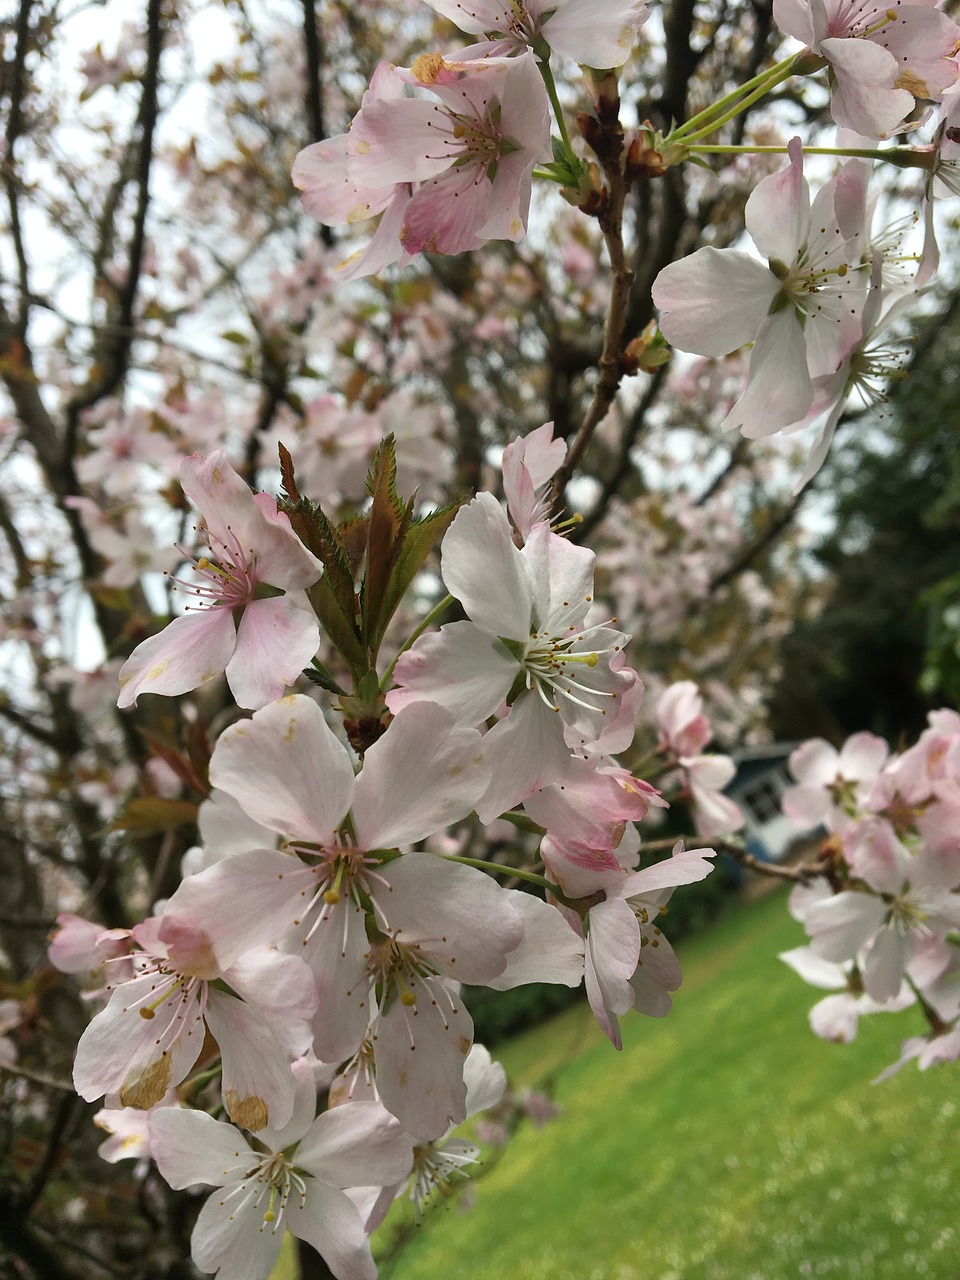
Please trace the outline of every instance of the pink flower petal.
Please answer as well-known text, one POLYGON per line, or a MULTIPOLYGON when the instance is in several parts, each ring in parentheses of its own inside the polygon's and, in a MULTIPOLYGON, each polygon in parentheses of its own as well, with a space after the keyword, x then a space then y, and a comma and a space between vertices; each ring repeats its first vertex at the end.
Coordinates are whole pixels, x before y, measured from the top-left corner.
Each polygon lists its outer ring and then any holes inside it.
POLYGON ((160 633, 142 642, 125 662, 119 674, 121 692, 116 704, 123 709, 135 704, 141 693, 157 693, 170 696, 194 689, 223 673, 236 647, 236 629, 232 611, 228 608, 216 606, 198 610, 176 618, 160 633))
POLYGON ((288 685, 293 684, 317 652, 320 640, 319 626, 313 613, 287 596, 253 601, 245 606, 238 630, 236 648, 226 667, 227 679, 238 705, 247 708, 260 708, 282 696, 288 685))

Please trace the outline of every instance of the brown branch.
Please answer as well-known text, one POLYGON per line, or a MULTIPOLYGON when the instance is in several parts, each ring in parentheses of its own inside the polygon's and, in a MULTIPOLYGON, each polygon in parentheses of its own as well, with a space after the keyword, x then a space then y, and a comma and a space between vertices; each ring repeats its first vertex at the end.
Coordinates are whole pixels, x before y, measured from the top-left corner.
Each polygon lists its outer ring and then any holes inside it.
POLYGON ((609 477, 605 482, 595 505, 579 526, 573 529, 570 536, 573 541, 582 542, 592 533, 604 518, 609 504, 618 493, 621 486, 632 469, 630 456, 645 422, 646 415, 656 399, 664 381, 667 366, 661 366, 652 375, 640 401, 622 435, 617 461, 609 477))
MULTIPOLYGON (((759 3, 755 0, 753 7, 756 25, 750 56, 742 72, 741 83, 751 80, 759 71, 770 50, 770 45, 781 40, 780 32, 776 32, 771 41, 772 4, 768 2, 759 3)), ((743 141, 752 109, 748 108, 737 117, 733 130, 733 143, 739 146, 743 141)), ((759 101, 754 107, 760 106, 759 101)))
POLYGON ((6 495, 0 491, 0 530, 6 538, 16 568, 15 587, 18 592, 25 591, 30 585, 32 580, 31 561, 14 522, 6 495))
MULTIPOLYGON (((308 125, 308 142, 320 141, 326 137, 326 129, 321 77, 325 51, 322 30, 317 16, 315 0, 302 0, 304 41, 307 65, 306 106, 308 125)), ((319 224, 319 237, 329 248, 333 246, 335 239, 332 228, 325 224, 319 224)))
POLYGON ((0 911, 0 926, 10 928, 43 933, 48 933, 56 927, 56 919, 44 917, 16 917, 0 911))
POLYGON ((741 865, 758 874, 795 883, 806 883, 817 877, 827 875, 831 864, 822 860, 796 867, 791 867, 765 861, 748 853, 742 841, 732 837, 712 841, 718 852, 725 852, 741 865))
POLYGON ((685 119, 687 99, 690 82, 701 60, 702 53, 693 49, 690 42, 696 11, 696 0, 672 0, 665 15, 663 24, 665 41, 666 63, 662 82, 663 88, 658 106, 662 115, 662 121, 668 128, 674 120, 679 124, 685 119))
MULTIPOLYGON (((111 340, 97 355, 98 374, 90 378, 86 386, 72 398, 67 410, 67 431, 64 447, 64 459, 72 466, 81 412, 114 392, 126 374, 131 348, 135 306, 139 288, 146 237, 146 221, 150 200, 150 177, 153 158, 153 142, 158 113, 159 68, 164 36, 163 16, 164 0, 147 0, 147 58, 143 76, 140 103, 134 129, 134 178, 137 189, 137 201, 127 253, 127 269, 123 283, 119 288, 111 322, 115 329, 111 340)), ((107 242, 112 241, 114 214, 108 203, 105 232, 107 242)), ((121 189, 127 184, 127 174, 122 171, 117 185, 121 189)))
POLYGON ((53 1118, 44 1154, 25 1191, 17 1199, 17 1211, 25 1218, 40 1197, 61 1156, 65 1145, 71 1138, 86 1105, 75 1093, 71 1087, 69 1095, 62 1099, 53 1118))
POLYGON ((634 273, 627 263, 623 241, 623 212, 630 184, 625 173, 623 131, 619 119, 619 96, 614 77, 604 77, 597 99, 597 116, 582 115, 578 120, 581 130, 600 160, 607 186, 605 196, 597 217, 607 250, 612 277, 610 296, 604 322, 602 351, 598 363, 599 377, 590 403, 563 462, 551 482, 552 504, 555 515, 563 509, 565 488, 599 425, 606 416, 615 398, 623 377, 622 358, 627 310, 634 273))
POLYGON ((5 155, 3 169, 10 219, 12 241, 17 262, 20 292, 17 325, 18 334, 23 340, 27 330, 30 290, 28 265, 24 246, 18 196, 18 183, 16 178, 15 147, 22 130, 23 117, 22 106, 26 85, 26 64, 30 35, 30 12, 33 0, 21 0, 17 18, 16 42, 11 79, 10 102, 7 122, 5 155))
POLYGON ((731 450, 729 458, 726 464, 698 498, 694 501, 693 505, 698 508, 703 507, 720 489, 742 464, 748 452, 749 443, 745 437, 739 437, 731 450))
POLYGON ((42 1073, 23 1067, 18 1064, 7 1064, 0 1067, 0 1073, 6 1072, 14 1076, 28 1080, 36 1084, 70 1094, 75 1096, 75 1090, 71 1081, 60 1080, 42 1073))
POLYGON ((815 487, 811 482, 792 498, 770 522, 765 530, 726 568, 712 578, 708 588, 708 594, 726 585, 751 566, 755 560, 773 544, 784 530, 791 524, 797 511, 805 498, 815 487))
POLYGON ((27 715, 0 701, 0 716, 7 721, 35 740, 55 750, 59 750, 61 745, 57 733, 53 730, 32 721, 27 715))

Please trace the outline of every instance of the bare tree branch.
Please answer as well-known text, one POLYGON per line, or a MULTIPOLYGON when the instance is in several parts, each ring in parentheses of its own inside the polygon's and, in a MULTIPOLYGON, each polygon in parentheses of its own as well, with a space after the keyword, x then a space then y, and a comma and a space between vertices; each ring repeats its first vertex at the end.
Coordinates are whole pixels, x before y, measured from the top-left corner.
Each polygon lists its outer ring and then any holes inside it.
MULTIPOLYGON (((146 235, 146 221, 150 200, 150 176, 154 152, 153 140, 158 113, 159 68, 164 36, 163 0, 147 0, 146 47, 147 59, 142 81, 140 103, 132 141, 137 198, 132 230, 127 249, 126 272, 113 309, 109 339, 96 354, 96 376, 91 376, 85 388, 72 398, 67 410, 67 430, 64 445, 64 459, 72 467, 81 412, 115 391, 126 374, 132 341, 136 300, 138 295, 146 235)), ((116 211, 108 206, 106 216, 113 222, 116 211)), ((112 239, 114 228, 111 224, 105 231, 107 238, 112 239)), ((127 179, 122 167, 119 181, 125 186, 127 179)))

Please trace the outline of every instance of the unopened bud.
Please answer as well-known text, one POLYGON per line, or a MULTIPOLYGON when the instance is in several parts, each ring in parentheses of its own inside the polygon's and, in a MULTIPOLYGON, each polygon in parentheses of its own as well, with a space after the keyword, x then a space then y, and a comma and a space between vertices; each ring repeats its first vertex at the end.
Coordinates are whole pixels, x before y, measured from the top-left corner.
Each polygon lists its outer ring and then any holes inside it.
POLYGON ((599 119, 594 114, 587 112, 578 112, 576 116, 576 122, 579 133, 591 148, 596 151, 602 145, 603 129, 599 119))
POLYGON ((608 125, 616 121, 619 114, 620 101, 618 71, 611 69, 600 70, 587 68, 584 77, 586 86, 593 100, 599 119, 608 125))
POLYGON ((579 184, 575 187, 561 187, 560 195, 570 204, 578 208, 588 216, 595 216, 605 207, 607 200, 607 192, 603 186, 598 166, 594 163, 582 165, 579 184))
POLYGON ((639 335, 628 344, 621 358, 621 369, 626 376, 631 376, 641 372, 651 373, 668 362, 671 356, 670 348, 657 326, 656 321, 650 321, 639 335))
POLYGON ((652 145, 648 135, 644 131, 633 138, 627 151, 625 171, 628 181, 633 181, 663 176, 669 167, 664 154, 652 145))

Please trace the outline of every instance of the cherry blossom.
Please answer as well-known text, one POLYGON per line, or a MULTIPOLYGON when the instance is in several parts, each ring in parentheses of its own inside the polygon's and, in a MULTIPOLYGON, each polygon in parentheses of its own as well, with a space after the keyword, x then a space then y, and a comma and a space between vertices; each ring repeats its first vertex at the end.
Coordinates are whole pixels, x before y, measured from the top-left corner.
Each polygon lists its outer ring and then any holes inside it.
POLYGON ((169 1090, 155 1106, 145 1110, 134 1107, 102 1108, 93 1116, 93 1123, 109 1135, 98 1148, 98 1156, 109 1163, 116 1163, 124 1159, 135 1159, 146 1162, 150 1157, 150 1118, 157 1108, 180 1105, 174 1090, 169 1090))
POLYGON ((874 734, 864 732, 853 735, 839 752, 823 739, 809 739, 790 755, 789 768, 798 785, 787 790, 783 798, 783 811, 797 827, 806 830, 825 822, 833 829, 842 829, 849 824, 852 811, 864 801, 889 754, 888 744, 874 734))
POLYGON ((105 929, 100 925, 68 912, 57 915, 57 928, 52 935, 47 953, 50 961, 60 972, 75 974, 98 970, 106 962, 129 953, 132 945, 130 932, 125 929, 105 929))
POLYGON ((566 442, 553 437, 553 423, 547 423, 513 442, 505 448, 502 459, 503 485, 508 511, 522 541, 526 541, 534 525, 549 518, 548 483, 562 463, 567 451, 566 442))
POLYGON ((217 1273, 221 1280, 267 1280, 277 1260, 285 1230, 314 1246, 338 1280, 375 1280, 376 1270, 360 1214, 343 1188, 395 1183, 409 1172, 412 1156, 410 1138, 376 1101, 347 1103, 315 1118, 316 1094, 312 1073, 304 1064, 297 1071, 297 1097, 294 1111, 287 1125, 260 1130, 255 1149, 237 1128, 196 1110, 155 1110, 150 1121, 150 1150, 162 1176, 176 1190, 204 1183, 219 1188, 203 1205, 191 1238, 193 1258, 200 1271, 217 1273))
POLYGON ((851 395, 857 393, 865 406, 874 406, 887 401, 890 383, 906 376, 907 346, 902 342, 891 342, 886 335, 890 327, 916 305, 917 292, 904 292, 883 306, 885 292, 882 283, 882 261, 878 253, 874 259, 870 290, 863 308, 861 336, 844 358, 835 372, 814 379, 814 399, 805 418, 783 430, 790 435, 822 419, 821 429, 802 472, 794 487, 794 492, 799 492, 819 470, 825 460, 837 425, 851 395))
POLYGON ((428 703, 405 710, 365 755, 363 771, 355 778, 349 756, 328 726, 319 707, 307 697, 293 696, 274 703, 222 734, 211 762, 211 780, 260 824, 283 835, 288 852, 261 850, 235 853, 183 883, 168 903, 160 936, 172 940, 172 929, 196 931, 224 967, 258 943, 294 945, 313 970, 321 1000, 314 1024, 314 1043, 322 1059, 336 1063, 357 1051, 372 1024, 379 1095, 410 1131, 432 1138, 463 1117, 462 1063, 472 1041, 473 1023, 445 979, 484 983, 503 971, 508 953, 519 944, 524 928, 508 893, 480 872, 427 853, 393 854, 394 848, 420 840, 468 813, 487 784, 478 732, 455 724, 450 712, 428 703), (412 1071, 411 1044, 421 1048, 412 1071))
MULTIPOLYGON (((452 1188, 454 1177, 460 1175, 480 1157, 480 1148, 466 1138, 456 1136, 453 1126, 443 1136, 432 1140, 414 1142, 412 1169, 409 1177, 395 1186, 380 1189, 372 1188, 351 1195, 363 1213, 367 1231, 372 1230, 382 1222, 391 1203, 406 1192, 414 1206, 419 1223, 424 1207, 435 1190, 447 1196, 452 1188)), ((474 1044, 464 1064, 463 1074, 466 1091, 466 1120, 496 1106, 502 1099, 507 1087, 506 1074, 501 1064, 492 1060, 489 1051, 481 1044, 474 1044)))
POLYGON ((702 712, 703 700, 694 681, 679 681, 670 685, 661 696, 657 704, 657 719, 660 729, 662 748, 668 748, 678 757, 690 757, 700 754, 711 740, 712 732, 709 722, 702 712))
POLYGON ((722 754, 703 754, 703 749, 713 737, 713 731, 709 721, 702 711, 703 700, 694 681, 679 681, 669 686, 661 696, 657 706, 657 718, 660 730, 659 749, 669 755, 668 763, 678 766, 698 834, 710 839, 740 829, 746 821, 737 804, 721 792, 735 777, 736 765, 730 757, 722 754))
POLYGON ((665 807, 665 802, 653 786, 635 777, 622 767, 611 765, 599 765, 593 759, 572 759, 562 782, 545 788, 526 798, 523 804, 528 815, 560 841, 607 848, 616 846, 622 837, 625 821, 640 821, 651 807, 665 807))
POLYGON ((862 892, 855 888, 820 897, 806 908, 803 921, 810 935, 812 951, 823 958, 840 963, 857 958, 867 994, 879 1001, 889 1001, 899 993, 904 973, 913 956, 917 938, 942 940, 960 924, 960 858, 944 859, 927 849, 911 854, 884 819, 872 818, 863 822, 844 842, 845 853, 852 872, 870 892, 862 892))
POLYGON ((826 59, 831 66, 831 112, 837 125, 873 137, 888 137, 912 109, 914 99, 936 99, 957 77, 952 61, 960 30, 934 3, 881 5, 872 0, 774 0, 774 18, 781 30, 797 38, 826 59))
POLYGON ((882 1011, 899 1011, 914 1003, 916 998, 908 984, 903 982, 895 998, 888 1001, 875 1000, 860 989, 860 980, 851 961, 842 965, 824 959, 810 947, 799 947, 780 954, 779 958, 809 984, 819 988, 838 992, 820 1000, 809 1012, 810 1029, 820 1038, 835 1043, 851 1043, 856 1037, 861 1016, 882 1011))
POLYGON ((590 1006, 601 1028, 619 1050, 622 1046, 618 1018, 634 1007, 651 1016, 664 1016, 672 1004, 669 993, 681 985, 681 969, 672 948, 654 921, 676 886, 704 879, 712 869, 713 849, 684 850, 679 846, 672 857, 638 872, 606 863, 593 875, 590 863, 596 865, 595 856, 586 850, 562 849, 545 841, 542 849, 544 860, 568 891, 603 895, 586 911, 586 988, 590 1006))
POLYGON ((467 51, 472 54, 482 49, 487 57, 530 48, 540 56, 551 49, 582 64, 598 68, 619 67, 627 60, 633 47, 637 31, 648 15, 647 7, 638 0, 483 0, 472 0, 468 6, 458 0, 427 0, 431 7, 468 33, 486 36, 489 43, 467 51))
POLYGON ((683 350, 717 357, 753 341, 746 388, 721 425, 754 437, 770 435, 806 417, 814 397, 813 378, 834 373, 861 334, 860 317, 868 285, 862 263, 866 211, 865 198, 869 164, 852 160, 810 200, 799 138, 789 143, 789 167, 762 180, 751 194, 744 213, 747 227, 767 266, 739 250, 705 247, 661 270, 652 290, 655 303, 661 310, 661 327, 667 339, 683 350))
POLYGON ((201 1054, 206 1026, 221 1048, 223 1100, 230 1116, 251 1130, 287 1122, 293 1105, 294 1083, 289 1064, 309 1046, 309 1020, 316 1007, 316 992, 308 968, 298 957, 247 948, 243 957, 230 966, 218 966, 203 935, 175 921, 167 922, 166 932, 177 958, 159 937, 160 920, 152 918, 135 927, 131 934, 142 949, 134 955, 135 976, 116 985, 106 1007, 90 1023, 80 1040, 73 1069, 77 1092, 88 1101, 116 1095, 121 1105, 149 1109, 186 1076, 201 1054), (213 985, 223 977, 236 996, 213 985))
MULTIPOLYGON (((522 550, 514 545, 508 518, 491 494, 481 494, 459 512, 442 542, 441 568, 448 590, 461 601, 469 619, 424 636, 397 663, 395 675, 399 687, 388 694, 387 703, 393 712, 423 700, 446 706, 462 723, 478 724, 494 713, 506 698, 510 711, 484 738, 492 773, 490 786, 476 808, 485 823, 541 788, 561 779, 571 760, 564 729, 581 742, 595 741, 619 713, 618 701, 639 682, 635 672, 625 667, 622 649, 628 637, 607 624, 584 626, 593 598, 593 553, 553 534, 544 522, 534 526, 522 550)), ((631 714, 626 741, 634 736, 631 714)))
MULTIPOLYGON (((292 182, 302 193, 302 204, 307 213, 328 225, 354 224, 381 214, 380 221, 371 241, 365 248, 352 254, 339 268, 340 279, 347 280, 377 273, 395 262, 403 267, 413 256, 404 251, 400 238, 404 215, 412 193, 408 181, 390 182, 383 186, 360 188, 350 175, 348 143, 349 135, 341 134, 312 144, 297 154, 292 171, 292 182)), ((404 80, 389 63, 380 63, 362 99, 361 110, 376 102, 397 103, 403 96, 404 80)))
POLYGON ((514 58, 492 58, 470 62, 447 62, 440 54, 420 56, 407 74, 409 84, 430 90, 440 103, 419 97, 369 101, 352 123, 348 144, 348 174, 358 188, 384 188, 397 183, 421 184, 404 210, 400 241, 407 252, 457 253, 476 248, 487 239, 519 240, 525 234, 533 165, 549 158, 549 103, 532 54, 514 58))
POLYGON ((209 551, 194 563, 203 584, 187 588, 202 604, 171 622, 163 631, 140 644, 121 669, 119 707, 132 706, 145 691, 171 695, 191 690, 225 671, 233 695, 240 706, 259 707, 279 696, 317 652, 320 630, 302 592, 319 578, 323 566, 297 539, 285 514, 277 510, 276 500, 265 494, 253 495, 219 449, 203 460, 198 454, 182 463, 181 484, 201 513, 209 551))

